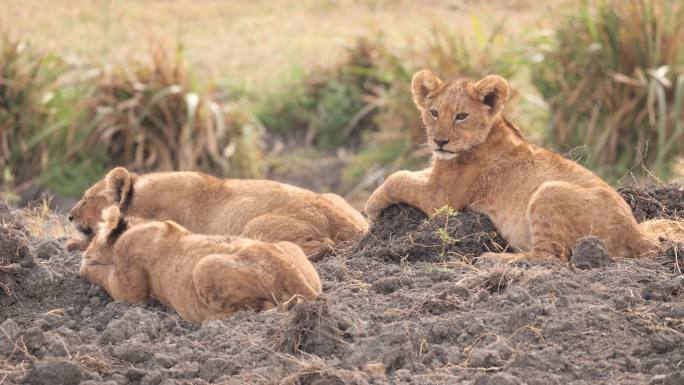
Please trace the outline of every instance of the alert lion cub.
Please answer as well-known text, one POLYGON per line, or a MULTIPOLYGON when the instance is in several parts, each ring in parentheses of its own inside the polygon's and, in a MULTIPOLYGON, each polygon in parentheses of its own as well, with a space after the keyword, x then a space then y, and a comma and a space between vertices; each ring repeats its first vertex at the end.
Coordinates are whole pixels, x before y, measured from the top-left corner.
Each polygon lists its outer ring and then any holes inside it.
POLYGON ((568 261, 573 246, 579 237, 595 234, 603 240, 612 256, 619 257, 644 255, 657 249, 656 233, 665 229, 663 225, 649 227, 648 222, 639 228, 627 203, 603 180, 578 164, 526 141, 517 127, 508 121, 501 112, 510 92, 506 80, 496 75, 489 75, 478 81, 460 79, 443 82, 427 69, 414 74, 412 81, 413 96, 426 127, 429 147, 433 150, 432 168, 417 172, 400 171, 390 176, 372 195, 365 206, 370 219, 376 219, 381 210, 392 204, 403 202, 416 206, 429 215, 445 204, 457 209, 468 207, 489 216, 499 231, 518 252, 486 256, 508 260, 556 257, 568 261))
POLYGON ((71 241, 69 247, 84 249, 94 234, 103 209, 111 205, 117 205, 124 214, 158 220, 173 220, 193 232, 214 235, 238 235, 270 242, 289 241, 299 245, 312 260, 320 259, 341 242, 355 241, 367 231, 368 225, 362 215, 348 204, 343 198, 333 194, 319 194, 300 188, 268 180, 219 179, 197 172, 163 172, 140 175, 119 167, 110 171, 105 178, 88 189, 82 198, 70 212, 69 218, 85 240, 81 242, 71 241))
POLYGON ((297 295, 313 300, 321 293, 321 284, 315 269, 298 246, 289 242, 268 243, 244 238, 212 236, 194 234, 172 221, 148 221, 137 218, 124 218, 116 205, 105 209, 98 233, 84 254, 80 274, 92 282, 101 286, 115 299, 135 303, 151 299, 155 299, 176 310, 183 319, 194 322, 226 318, 241 310, 259 311, 268 309, 297 295))

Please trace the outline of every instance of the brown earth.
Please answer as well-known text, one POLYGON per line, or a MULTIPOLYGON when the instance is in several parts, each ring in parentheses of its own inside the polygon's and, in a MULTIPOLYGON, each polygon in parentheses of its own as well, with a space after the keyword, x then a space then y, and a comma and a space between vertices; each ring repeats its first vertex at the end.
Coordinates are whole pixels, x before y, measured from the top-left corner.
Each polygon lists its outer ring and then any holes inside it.
MULTIPOLYGON (((684 247, 671 246, 654 260, 610 260, 596 237, 579 240, 570 265, 546 262, 493 265, 476 259, 483 252, 507 247, 486 217, 469 211, 431 220, 409 206, 396 206, 387 210, 365 239, 316 265, 324 284, 324 295, 314 303, 299 302, 259 314, 243 312, 231 319, 198 326, 183 322, 174 312, 154 302, 140 307, 114 301, 101 289, 84 282, 77 276, 80 254, 63 252, 65 239, 40 239, 23 226, 23 212, 0 207, 0 384, 307 384, 529 384, 681 384, 684 380, 684 255, 684 247)), ((640 218, 679 216, 682 199, 668 186, 621 189, 640 218)))
POLYGON ((630 186, 619 188, 618 191, 631 207, 635 216, 639 222, 648 219, 670 218, 677 219, 684 217, 684 188, 677 184, 669 184, 664 186, 647 185, 642 187, 630 186))

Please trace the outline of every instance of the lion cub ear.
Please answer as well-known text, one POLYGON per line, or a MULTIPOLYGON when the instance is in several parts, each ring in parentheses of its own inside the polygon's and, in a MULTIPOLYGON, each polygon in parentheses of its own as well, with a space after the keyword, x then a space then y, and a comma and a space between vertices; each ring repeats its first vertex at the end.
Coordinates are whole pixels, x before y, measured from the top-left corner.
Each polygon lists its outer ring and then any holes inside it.
POLYGON ((105 235, 108 244, 114 243, 118 237, 127 229, 127 222, 117 206, 111 206, 102 211, 102 221, 99 225, 99 233, 105 235))
POLYGON ((509 94, 509 87, 507 81, 503 78, 497 75, 488 75, 478 81, 472 86, 471 93, 472 97, 489 107, 493 116, 503 108, 504 103, 508 100, 509 94))
POLYGON ((423 109, 427 108, 427 97, 433 92, 440 87, 443 83, 436 75, 427 69, 423 69, 415 74, 412 79, 412 90, 414 97, 414 101, 419 109, 423 109))
POLYGON ((132 188, 132 183, 131 176, 127 169, 120 167, 116 167, 109 172, 105 178, 105 193, 109 196, 113 203, 117 204, 120 208, 124 207, 125 203, 128 198, 132 188))

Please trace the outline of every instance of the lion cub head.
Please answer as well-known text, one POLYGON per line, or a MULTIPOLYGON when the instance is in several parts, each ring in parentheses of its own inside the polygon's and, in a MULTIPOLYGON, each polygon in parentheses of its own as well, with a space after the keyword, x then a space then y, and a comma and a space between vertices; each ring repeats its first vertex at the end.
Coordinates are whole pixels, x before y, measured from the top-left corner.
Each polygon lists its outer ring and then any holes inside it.
POLYGON ((127 230, 130 224, 121 214, 117 207, 113 206, 102 212, 102 221, 99 225, 99 231, 92 233, 96 234, 84 254, 81 263, 79 274, 92 282, 102 286, 106 270, 113 268, 115 258, 114 253, 114 246, 119 237, 127 230))
POLYGON ((509 88, 505 79, 495 75, 489 75, 476 82, 466 79, 459 79, 443 82, 438 77, 428 70, 421 70, 414 75, 412 81, 412 89, 415 101, 426 127, 428 144, 437 159, 444 160, 454 159, 460 154, 475 148, 486 140, 496 116, 500 113, 509 96, 509 88))
POLYGON ((80 244, 71 247, 84 249, 93 238, 97 230, 97 225, 100 220, 103 209, 111 205, 117 205, 120 209, 125 210, 126 206, 130 205, 133 194, 133 181, 134 175, 128 172, 125 168, 118 167, 111 170, 104 179, 99 181, 87 190, 81 200, 73 207, 69 213, 68 218, 71 221, 83 240, 80 244))
POLYGON ((117 206, 111 206, 102 211, 102 221, 98 223, 93 240, 84 253, 79 274, 92 282, 105 287, 104 278, 109 269, 113 269, 116 261, 122 255, 130 255, 132 251, 141 255, 154 254, 152 247, 162 239, 171 239, 189 232, 174 222, 168 221, 163 222, 147 220, 135 217, 124 217, 117 206), (135 244, 134 250, 128 250, 135 244))

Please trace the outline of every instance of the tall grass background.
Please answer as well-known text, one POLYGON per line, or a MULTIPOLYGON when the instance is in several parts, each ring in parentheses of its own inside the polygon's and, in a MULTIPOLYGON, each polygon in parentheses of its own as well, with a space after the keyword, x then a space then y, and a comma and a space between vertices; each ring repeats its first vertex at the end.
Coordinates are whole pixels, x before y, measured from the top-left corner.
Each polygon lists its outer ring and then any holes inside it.
POLYGON ((59 58, 49 53, 39 51, 25 41, 12 39, 7 33, 0 33, 0 167, 5 184, 23 181, 42 172, 50 159, 50 147, 46 139, 51 131, 60 126, 59 113, 52 109, 56 101, 54 94, 58 86, 58 79, 63 70, 63 63, 59 58))
POLYGON ((597 2, 583 1, 577 9, 564 15, 553 34, 537 44, 543 59, 533 67, 533 82, 549 105, 551 118, 545 141, 554 147, 581 148, 588 166, 611 178, 619 177, 636 166, 644 166, 663 177, 668 176, 673 159, 684 151, 684 128, 682 112, 684 101, 684 3, 676 0, 637 0, 617 1, 602 0, 597 2))
POLYGON ((123 165, 137 171, 168 170, 197 170, 227 177, 262 177, 274 162, 289 163, 299 156, 315 165, 326 156, 339 158, 339 180, 331 188, 350 198, 364 196, 389 173, 402 168, 425 167, 429 154, 424 145, 424 131, 410 93, 410 78, 418 69, 429 68, 443 77, 464 76, 475 79, 494 72, 509 79, 514 91, 505 111, 530 139, 572 156, 613 182, 639 167, 666 178, 683 150, 684 56, 684 3, 674 0, 603 0, 596 2, 583 1, 556 11, 550 31, 539 31, 535 26, 512 34, 504 28, 506 20, 498 22, 472 17, 459 21, 459 27, 439 23, 397 44, 382 33, 366 34, 347 46, 344 56, 336 64, 323 67, 283 67, 281 80, 267 89, 245 86, 236 73, 200 77, 190 64, 180 36, 175 45, 152 40, 146 54, 107 65, 73 61, 4 32, 0 41, 0 166, 3 191, 18 194, 33 185, 67 196, 78 196, 87 185, 100 178, 109 166, 123 165))

